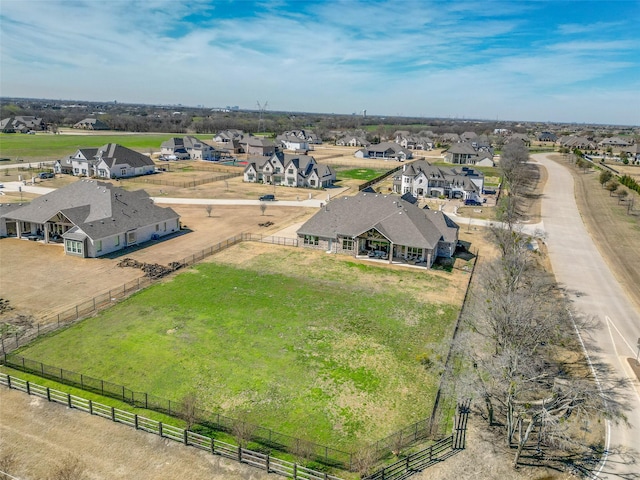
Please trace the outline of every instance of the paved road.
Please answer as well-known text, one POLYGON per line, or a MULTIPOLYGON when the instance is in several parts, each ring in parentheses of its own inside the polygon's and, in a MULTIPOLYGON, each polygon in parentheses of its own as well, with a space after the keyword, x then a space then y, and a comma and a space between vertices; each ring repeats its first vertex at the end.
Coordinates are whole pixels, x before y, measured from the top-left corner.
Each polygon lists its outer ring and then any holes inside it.
POLYGON ((640 385, 628 362, 629 358, 636 359, 636 342, 640 337, 640 314, 626 296, 586 230, 575 201, 572 175, 565 167, 549 160, 545 154, 536 154, 531 157, 544 166, 549 173, 542 202, 542 217, 547 235, 547 242, 550 259, 558 282, 564 285, 572 292, 571 298, 577 311, 585 315, 595 316, 601 323, 597 331, 584 338, 588 353, 593 359, 605 362, 618 376, 629 380, 628 388, 622 393, 627 397, 629 425, 610 423, 610 453, 605 463, 599 466, 599 477, 605 479, 640 479, 640 385))

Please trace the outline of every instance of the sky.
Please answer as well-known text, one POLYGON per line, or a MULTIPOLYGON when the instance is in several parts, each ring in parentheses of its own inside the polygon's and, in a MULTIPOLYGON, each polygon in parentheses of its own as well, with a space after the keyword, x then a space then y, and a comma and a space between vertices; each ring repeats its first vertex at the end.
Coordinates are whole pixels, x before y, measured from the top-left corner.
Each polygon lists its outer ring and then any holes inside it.
POLYGON ((258 109, 258 103, 268 110, 299 112, 376 115, 640 125, 640 0, 511 1, 471 0, 259 1, 205 0, 0 0, 0 96, 15 97, 213 107, 238 106, 243 109, 258 109))

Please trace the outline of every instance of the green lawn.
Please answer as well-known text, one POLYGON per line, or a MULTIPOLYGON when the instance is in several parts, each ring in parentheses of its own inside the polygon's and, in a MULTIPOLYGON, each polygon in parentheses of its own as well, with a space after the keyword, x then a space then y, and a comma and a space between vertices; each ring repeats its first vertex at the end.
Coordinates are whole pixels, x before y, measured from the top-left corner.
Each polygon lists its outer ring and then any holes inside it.
MULTIPOLYGON (((80 147, 98 147, 108 143, 117 143, 129 148, 148 154, 150 150, 159 151, 161 143, 174 136, 179 137, 184 136, 179 134, 132 134, 110 135, 77 135, 63 134, 59 135, 47 134, 30 135, 18 134, 0 134, 0 158, 9 158, 11 163, 15 163, 19 159, 28 162, 51 160, 57 160, 64 156, 73 154, 80 147)), ((212 139, 211 135, 200 136, 203 140, 212 139)))
POLYGON ((337 169, 336 174, 337 180, 348 179, 367 181, 371 180, 387 172, 389 169, 378 169, 360 168, 355 169, 341 170, 337 169))
MULTIPOLYGON (((255 257, 240 267, 219 262, 202 264, 167 282, 150 287, 102 314, 32 344, 18 353, 30 359, 124 385, 132 389, 177 401, 193 391, 203 408, 235 417, 240 416, 280 432, 347 450, 381 438, 430 414, 440 375, 437 367, 427 371, 421 362, 425 356, 435 359, 445 354, 459 306, 425 301, 425 292, 442 292, 448 280, 421 272, 392 270, 344 261, 325 255, 311 255, 298 249, 283 249, 255 257)), ((251 247, 242 244, 238 251, 251 247)))

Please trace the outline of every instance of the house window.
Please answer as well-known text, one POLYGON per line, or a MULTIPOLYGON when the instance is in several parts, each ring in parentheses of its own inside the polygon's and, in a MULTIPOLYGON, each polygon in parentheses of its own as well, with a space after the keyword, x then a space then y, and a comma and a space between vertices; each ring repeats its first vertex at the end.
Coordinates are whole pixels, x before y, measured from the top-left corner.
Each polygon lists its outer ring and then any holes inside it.
POLYGON ((120 244, 120 238, 118 234, 115 238, 115 246, 119 246, 120 244))
POLYGON ((275 167, 275 173, 281 173, 281 171, 280 167, 275 167))
POLYGON ((310 179, 310 185, 313 186, 311 187, 316 186, 316 182, 313 178, 311 181, 310 179))
POLYGON ((96 243, 96 250, 97 252, 101 252, 102 250, 102 242, 101 240, 97 240, 96 243))
POLYGON ((79 173, 79 169, 78 168, 74 168, 74 174, 78 174, 79 173))
POLYGON ((102 177, 107 177, 107 171, 103 169, 99 169, 98 172, 99 172, 99 176, 102 177))
POLYGON ((165 233, 167 229, 167 225, 165 221, 164 223, 164 229, 165 233))
POLYGON ((155 229, 156 232, 160 230, 160 225, 158 224, 156 224, 155 229))
POLYGON ((292 168, 290 168, 288 172, 290 174, 294 174, 294 169, 292 168))
POLYGON ((135 231, 131 231, 126 233, 126 238, 127 244, 131 244, 136 242, 136 233, 135 231))
POLYGON ((315 236, 305 235, 304 238, 304 244, 307 245, 313 245, 317 246, 319 243, 319 237, 315 236))
POLYGON ((256 179, 255 178, 254 174, 248 174, 249 175, 247 177, 248 181, 252 182, 256 179))
POLYGON ((76 254, 83 254, 83 242, 80 241, 70 240, 67 239, 65 242, 65 251, 69 253, 76 254))
POLYGON ((126 167, 122 167, 120 172, 121 176, 125 176, 126 174, 126 167))
POLYGON ((353 250, 353 247, 354 243, 353 239, 343 239, 342 246, 343 250, 353 250))

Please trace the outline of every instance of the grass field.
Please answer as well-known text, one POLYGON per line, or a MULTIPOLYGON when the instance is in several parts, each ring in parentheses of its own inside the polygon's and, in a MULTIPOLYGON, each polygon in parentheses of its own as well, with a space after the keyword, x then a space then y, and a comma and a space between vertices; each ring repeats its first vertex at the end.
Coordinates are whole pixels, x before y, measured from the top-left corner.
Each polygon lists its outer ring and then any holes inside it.
POLYGON ((343 170, 337 168, 336 175, 337 180, 347 179, 354 180, 360 180, 364 182, 371 180, 387 172, 389 170, 387 169, 355 168, 357 169, 349 169, 343 170))
MULTIPOLYGON (((80 147, 98 147, 108 143, 117 143, 129 148, 148 154, 150 150, 159 151, 161 143, 167 140, 173 136, 182 137, 182 134, 126 134, 114 135, 66 134, 62 135, 44 134, 39 135, 5 134, 0 133, 0 158, 10 158, 9 162, 3 163, 16 163, 19 159, 25 162, 56 160, 64 156, 73 154, 80 147)), ((201 136, 204 140, 211 139, 211 135, 201 136)))
POLYGON ((205 263, 168 281, 150 288, 94 318, 34 343, 20 352, 25 357, 106 380, 177 401, 193 391, 203 408, 242 417, 281 432, 346 450, 379 439, 430 414, 439 378, 438 361, 446 352, 464 288, 454 290, 447 275, 386 268, 356 263, 318 252, 275 247, 265 254, 253 255, 252 244, 242 244, 225 251, 211 263, 205 263), (428 358, 437 366, 427 370, 423 363, 428 358))

